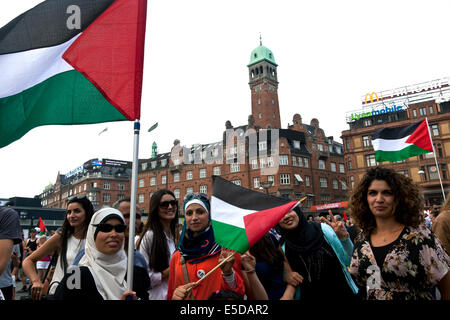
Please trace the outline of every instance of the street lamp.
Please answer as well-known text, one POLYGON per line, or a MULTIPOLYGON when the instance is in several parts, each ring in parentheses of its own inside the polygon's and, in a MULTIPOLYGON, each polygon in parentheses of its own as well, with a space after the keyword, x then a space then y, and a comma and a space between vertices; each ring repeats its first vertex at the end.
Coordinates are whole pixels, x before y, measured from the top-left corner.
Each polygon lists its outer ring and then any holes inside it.
POLYGON ((271 181, 263 181, 262 183, 261 181, 261 186, 266 190, 266 194, 270 193, 268 191, 268 189, 272 186, 273 182, 271 181))

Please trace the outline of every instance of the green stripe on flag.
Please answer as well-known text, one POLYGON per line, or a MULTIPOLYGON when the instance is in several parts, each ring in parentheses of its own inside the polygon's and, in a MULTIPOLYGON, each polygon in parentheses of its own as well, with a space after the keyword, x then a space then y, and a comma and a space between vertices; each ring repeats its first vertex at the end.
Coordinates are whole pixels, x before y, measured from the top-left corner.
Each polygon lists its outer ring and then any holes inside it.
POLYGON ((94 85, 90 82, 78 71, 73 70, 58 74, 18 94, 0 99, 0 148, 5 146, 20 138, 32 129, 39 126, 49 125, 90 124, 104 122, 128 120, 116 108, 107 101, 94 85))
POLYGON ((240 228, 233 225, 224 223, 212 219, 212 225, 216 242, 222 247, 236 251, 240 253, 245 253, 249 249, 249 245, 247 236, 245 228, 240 228))
POLYGON ((395 151, 388 151, 376 150, 375 153, 376 157, 376 161, 380 162, 384 161, 388 161, 393 162, 399 161, 415 156, 427 153, 429 153, 429 151, 416 146, 417 145, 411 145, 401 150, 395 151))

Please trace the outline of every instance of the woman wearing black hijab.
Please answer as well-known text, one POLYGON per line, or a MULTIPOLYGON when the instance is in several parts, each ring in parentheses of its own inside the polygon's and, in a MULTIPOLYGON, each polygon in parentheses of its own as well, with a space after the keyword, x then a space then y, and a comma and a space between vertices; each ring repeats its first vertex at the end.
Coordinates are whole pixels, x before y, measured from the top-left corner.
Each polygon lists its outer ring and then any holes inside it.
POLYGON ((347 300, 356 299, 357 288, 347 270, 347 266, 349 266, 353 245, 344 226, 340 222, 333 221, 328 224, 324 223, 309 222, 300 209, 296 207, 282 218, 277 226, 277 230, 282 236, 285 243, 285 255, 293 271, 302 275, 304 279, 300 286, 300 299, 307 301, 330 298, 347 300))

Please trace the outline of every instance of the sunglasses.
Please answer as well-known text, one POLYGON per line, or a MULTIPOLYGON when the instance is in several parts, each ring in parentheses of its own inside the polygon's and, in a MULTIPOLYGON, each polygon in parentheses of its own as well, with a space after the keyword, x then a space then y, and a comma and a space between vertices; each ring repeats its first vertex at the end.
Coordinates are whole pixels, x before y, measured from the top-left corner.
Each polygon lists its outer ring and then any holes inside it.
POLYGON ((198 198, 209 201, 208 195, 204 193, 190 193, 185 196, 185 201, 189 201, 195 198, 198 198))
POLYGON ((75 200, 80 200, 88 198, 85 196, 87 195, 81 195, 77 196, 72 196, 67 199, 67 202, 71 202, 75 200))
POLYGON ((125 224, 121 224, 113 225, 106 223, 99 223, 101 224, 92 225, 98 228, 96 229, 100 232, 108 233, 112 231, 114 229, 116 233, 122 233, 126 230, 126 226, 125 224))
POLYGON ((159 203, 159 206, 162 208, 167 208, 169 207, 169 203, 172 207, 178 206, 178 202, 175 200, 172 200, 168 201, 163 201, 159 203))
MULTIPOLYGON (((130 214, 125 214, 122 216, 126 219, 129 219, 130 218, 130 214)), ((141 219, 141 215, 137 213, 136 214, 136 219, 141 219)))

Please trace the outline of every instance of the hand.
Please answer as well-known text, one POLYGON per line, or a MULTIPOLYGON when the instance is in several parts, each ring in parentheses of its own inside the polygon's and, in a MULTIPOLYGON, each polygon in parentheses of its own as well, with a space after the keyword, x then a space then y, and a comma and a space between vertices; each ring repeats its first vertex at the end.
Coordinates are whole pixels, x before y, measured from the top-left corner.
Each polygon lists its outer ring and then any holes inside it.
POLYGON ((251 255, 249 251, 246 252, 246 253, 241 256, 241 263, 244 268, 245 271, 255 271, 256 261, 255 257, 251 255))
POLYGON ((334 217, 330 209, 328 217, 330 218, 331 222, 326 219, 327 218, 321 217, 320 218, 320 222, 326 223, 332 227, 337 236, 338 236, 339 240, 344 240, 348 237, 348 233, 343 222, 341 221, 337 221, 334 217))
POLYGON ((299 273, 291 271, 293 272, 286 272, 284 275, 284 281, 288 284, 292 285, 292 286, 296 287, 302 283, 304 278, 299 274, 299 273))
POLYGON ((134 300, 138 299, 136 297, 136 292, 128 290, 126 291, 122 294, 122 296, 120 300, 134 300), (128 297, 130 296, 131 298, 128 297))
POLYGON ((32 282, 31 294, 31 298, 34 300, 40 300, 42 296, 44 289, 44 285, 40 280, 36 280, 32 282))
MULTIPOLYGON (((232 268, 234 264, 235 260, 234 255, 233 257, 229 259, 224 263, 220 266, 224 275, 229 275, 233 272, 232 268)), ((233 251, 231 250, 222 248, 218 263, 220 264, 223 260, 227 259, 229 256, 233 254, 233 251)))
POLYGON ((174 292, 172 296, 172 300, 185 300, 189 294, 190 291, 196 286, 195 282, 193 282, 177 287, 174 292))

